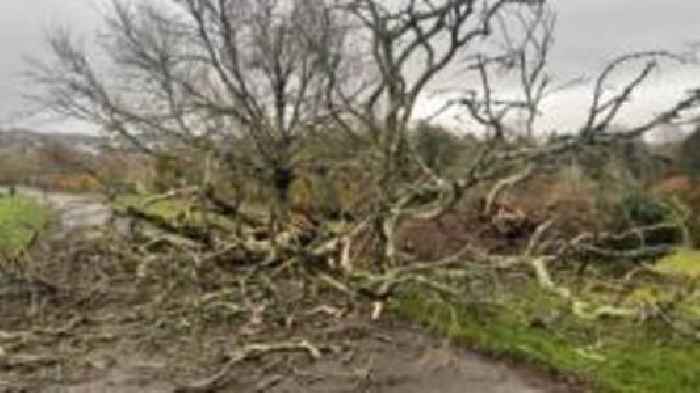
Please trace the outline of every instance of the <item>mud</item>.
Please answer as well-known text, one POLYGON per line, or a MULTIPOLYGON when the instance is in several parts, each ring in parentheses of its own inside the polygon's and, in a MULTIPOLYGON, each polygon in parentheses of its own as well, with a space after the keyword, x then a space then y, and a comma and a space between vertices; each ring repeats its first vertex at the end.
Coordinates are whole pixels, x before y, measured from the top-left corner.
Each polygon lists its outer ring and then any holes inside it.
MULTIPOLYGON (((456 347, 443 340, 432 337, 419 329, 396 321, 366 329, 367 334, 348 340, 344 350, 324 355, 320 360, 311 361, 301 354, 271 356, 241 364, 227 379, 227 383, 212 392, 332 393, 559 393, 585 392, 584 388, 577 388, 570 382, 559 381, 523 366, 514 367, 456 347)), ((0 392, 75 393, 174 393, 183 380, 206 376, 200 371, 187 376, 169 371, 166 359, 154 354, 123 353, 109 356, 103 349, 100 355, 92 356, 80 361, 84 366, 81 379, 63 383, 16 384, 3 390, 0 381, 0 392)))

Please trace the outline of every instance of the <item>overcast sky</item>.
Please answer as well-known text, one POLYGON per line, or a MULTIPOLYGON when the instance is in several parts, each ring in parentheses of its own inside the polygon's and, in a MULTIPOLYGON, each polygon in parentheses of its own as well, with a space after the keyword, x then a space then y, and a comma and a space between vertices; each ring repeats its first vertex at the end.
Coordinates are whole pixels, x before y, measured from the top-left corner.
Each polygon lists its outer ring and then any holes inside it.
MULTIPOLYGON (((606 61, 620 54, 635 50, 666 48, 671 49, 682 49, 687 42, 700 41, 700 0, 550 0, 559 13, 556 44, 551 60, 552 70, 563 79, 580 75, 595 75, 604 65, 606 61)), ((0 58, 0 128, 14 125, 8 120, 10 114, 23 108, 19 95, 24 88, 18 78, 23 68, 23 55, 42 56, 46 51, 43 41, 44 30, 49 26, 64 25, 88 33, 98 25, 97 0, 0 0, 0 47, 2 51, 0 58)), ((685 87, 700 86, 700 69, 689 67, 665 67, 660 74, 655 75, 648 88, 639 95, 632 110, 625 113, 623 121, 631 122, 656 110, 665 108, 685 87)), ((547 127, 573 128, 584 115, 590 94, 584 87, 566 93, 548 103, 547 127)), ((60 130, 67 126, 59 124, 41 124, 45 129, 60 130)))

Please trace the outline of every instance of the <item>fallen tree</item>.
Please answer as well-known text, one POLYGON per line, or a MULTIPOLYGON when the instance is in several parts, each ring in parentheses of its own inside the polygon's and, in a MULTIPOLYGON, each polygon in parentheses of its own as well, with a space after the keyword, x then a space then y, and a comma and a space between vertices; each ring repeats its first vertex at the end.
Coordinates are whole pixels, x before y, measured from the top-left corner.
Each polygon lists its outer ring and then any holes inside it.
MULTIPOLYGON (((195 278, 217 269, 237 271, 240 305, 218 300, 229 288, 206 294, 202 301, 248 312, 254 320, 268 307, 287 303, 278 286, 285 280, 299 282, 311 295, 327 287, 354 305, 370 304, 372 318, 379 318, 386 304, 402 286, 419 286, 468 303, 464 288, 447 279, 483 277, 515 269, 528 269, 538 284, 570 302, 572 312, 584 318, 640 316, 642 309, 592 304, 554 281, 548 265, 568 259, 615 258, 652 258, 670 252, 676 244, 647 245, 645 235, 661 228, 683 231, 685 224, 682 212, 669 221, 626 229, 623 233, 584 232, 568 239, 549 234, 556 217, 539 219, 523 248, 504 255, 491 253, 476 242, 466 242, 456 253, 433 260, 421 260, 399 244, 400 233, 407 221, 439 219, 465 200, 483 197, 478 214, 509 224, 499 201, 511 190, 534 176, 557 171, 564 156, 639 138, 658 126, 675 121, 700 101, 695 90, 651 119, 621 132, 608 132, 620 111, 660 62, 683 60, 665 51, 638 52, 614 59, 596 80, 586 121, 578 130, 542 141, 532 138, 543 99, 574 82, 552 87, 545 61, 553 40, 554 14, 545 2, 526 0, 477 1, 473 0, 407 1, 391 8, 376 0, 296 0, 287 7, 277 1, 173 0, 174 9, 149 5, 132 8, 116 0, 102 48, 113 69, 106 73, 66 34, 56 34, 51 41, 57 64, 34 67, 34 80, 45 89, 36 99, 54 112, 93 123, 137 146, 146 155, 176 163, 181 174, 163 194, 119 212, 152 227, 139 233, 137 246, 119 251, 125 258, 138 262, 137 272, 146 277, 152 261, 178 254, 191 255, 192 265, 185 269, 195 278), (445 106, 460 106, 490 132, 475 141, 469 163, 446 174, 425 161, 411 134, 416 108, 430 83, 466 54, 466 70, 475 73, 480 88, 445 106), (342 211, 333 219, 319 207, 325 201, 313 200, 300 210, 290 201, 294 185, 308 177, 324 178, 337 185, 345 175, 356 182, 351 201, 337 208, 342 211), (497 69, 518 75, 523 93, 517 100, 499 99, 490 82, 497 69), (617 68, 641 60, 644 68, 616 93, 605 92, 608 80, 617 68), (187 206, 177 218, 169 218, 146 211, 149 204, 170 199, 187 206), (506 132, 507 115, 524 111, 527 119, 527 142, 506 132), (247 298, 251 285, 274 300, 257 303, 247 298), (610 240, 636 238, 627 249, 609 248, 610 240), (506 40, 500 51, 477 44, 500 38, 506 40), (509 31, 509 19, 519 21, 519 35, 509 31)), ((232 357, 231 366, 249 357, 277 350, 319 351, 307 343, 248 347, 232 357)), ((202 391, 219 382, 221 372, 207 381, 180 390, 202 391)), ((287 323, 302 316, 285 309, 287 323)))

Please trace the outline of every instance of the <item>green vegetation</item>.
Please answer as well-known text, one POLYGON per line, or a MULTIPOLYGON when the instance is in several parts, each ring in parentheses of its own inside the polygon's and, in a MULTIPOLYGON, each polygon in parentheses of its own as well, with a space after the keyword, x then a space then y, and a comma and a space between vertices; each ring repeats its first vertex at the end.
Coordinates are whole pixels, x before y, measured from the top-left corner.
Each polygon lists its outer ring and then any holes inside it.
POLYGON ((0 254, 14 253, 26 246, 35 232, 43 227, 48 222, 48 210, 36 202, 30 199, 18 196, 13 197, 5 196, 0 196, 0 254))
MULTIPOLYGON (((164 198, 158 196, 154 194, 130 194, 121 196, 113 203, 114 207, 119 210, 131 207, 146 214, 161 218, 170 223, 176 226, 184 224, 198 226, 204 223, 214 224, 222 226, 229 226, 233 224, 230 219, 222 215, 211 212, 206 212, 206 221, 204 215, 191 198, 182 197, 164 198)), ((259 212, 262 207, 255 207, 247 206, 243 209, 246 213, 259 212)))
POLYGON ((116 208, 124 209, 128 207, 136 208, 150 214, 156 215, 168 220, 176 219, 180 215, 184 214, 187 210, 187 205, 185 201, 177 199, 165 199, 155 200, 153 195, 130 194, 120 196, 114 204, 116 208))
POLYGON ((700 279, 700 251, 692 249, 682 249, 677 252, 664 258, 655 265, 655 270, 660 273, 683 278, 696 279, 700 279))
POLYGON ((700 127, 698 127, 689 137, 685 139, 681 145, 680 150, 678 155, 680 163, 683 168, 688 174, 692 178, 697 181, 700 177, 700 155, 696 154, 700 145, 700 127))
POLYGON ((408 294, 397 301, 394 308, 400 316, 414 320, 458 342, 496 356, 503 356, 539 366, 551 372, 577 376, 593 386, 596 393, 686 393, 697 392, 700 385, 700 346, 686 338, 680 337, 665 324, 659 321, 601 320, 593 321, 580 319, 562 311, 565 306, 562 301, 531 287, 512 290, 494 307, 457 305, 437 297, 429 298, 423 293, 408 294))

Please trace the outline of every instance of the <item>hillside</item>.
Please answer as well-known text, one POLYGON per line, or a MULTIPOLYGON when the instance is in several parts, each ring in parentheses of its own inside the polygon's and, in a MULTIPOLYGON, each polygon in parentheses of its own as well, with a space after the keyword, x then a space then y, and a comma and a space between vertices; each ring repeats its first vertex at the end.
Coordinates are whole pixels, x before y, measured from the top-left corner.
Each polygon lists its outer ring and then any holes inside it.
POLYGON ((65 145, 83 152, 96 153, 100 152, 108 143, 108 139, 103 137, 76 133, 48 133, 25 129, 10 129, 4 130, 0 129, 0 150, 21 152, 25 153, 35 151, 57 144, 65 145))

